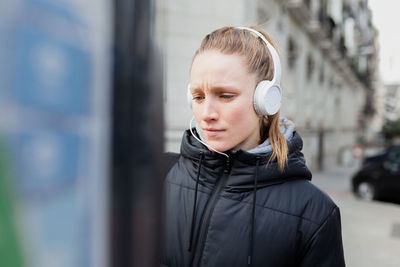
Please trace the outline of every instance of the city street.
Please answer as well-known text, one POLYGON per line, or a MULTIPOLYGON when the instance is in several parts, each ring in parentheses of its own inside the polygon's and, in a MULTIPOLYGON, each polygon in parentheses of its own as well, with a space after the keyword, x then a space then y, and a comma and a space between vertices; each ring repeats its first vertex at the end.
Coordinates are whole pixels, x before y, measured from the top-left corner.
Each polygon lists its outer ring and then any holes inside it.
POLYGON ((335 202, 340 207, 342 219, 342 228, 345 258, 346 258, 346 265, 352 267, 374 267, 378 266, 393 267, 400 267, 400 204, 395 204, 375 201, 369 202, 362 201, 356 198, 351 191, 350 186, 350 182, 351 176, 355 169, 346 167, 341 167, 313 174, 313 183, 327 193, 335 202))

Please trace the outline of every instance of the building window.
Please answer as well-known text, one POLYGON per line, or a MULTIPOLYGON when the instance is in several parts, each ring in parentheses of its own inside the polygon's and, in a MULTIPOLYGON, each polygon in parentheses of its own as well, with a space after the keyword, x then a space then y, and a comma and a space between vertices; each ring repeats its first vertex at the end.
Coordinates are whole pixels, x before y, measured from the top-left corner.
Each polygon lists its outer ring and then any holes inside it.
POLYGON ((312 78, 315 67, 315 62, 311 54, 308 54, 307 59, 306 65, 307 63, 306 70, 307 70, 306 75, 308 80, 310 80, 312 78))
POLYGON ((289 37, 288 41, 288 45, 287 50, 288 50, 287 54, 288 56, 287 61, 288 59, 288 65, 289 69, 293 69, 295 67, 298 56, 298 49, 297 45, 294 40, 290 37, 289 37))
POLYGON ((322 66, 322 63, 319 71, 319 82, 322 84, 324 81, 325 76, 323 64, 322 66))

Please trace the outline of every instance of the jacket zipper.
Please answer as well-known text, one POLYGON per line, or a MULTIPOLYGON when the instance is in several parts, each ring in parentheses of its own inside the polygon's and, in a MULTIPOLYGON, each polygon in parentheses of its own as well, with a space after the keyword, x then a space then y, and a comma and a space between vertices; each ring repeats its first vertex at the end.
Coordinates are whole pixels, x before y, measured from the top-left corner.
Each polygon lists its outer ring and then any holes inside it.
POLYGON ((213 192, 211 196, 206 205, 206 207, 201 221, 199 237, 197 242, 194 256, 191 267, 196 267, 200 266, 204 245, 208 231, 210 219, 216 204, 220 193, 224 187, 229 176, 230 168, 230 161, 228 157, 223 173, 223 176, 219 179, 213 192))

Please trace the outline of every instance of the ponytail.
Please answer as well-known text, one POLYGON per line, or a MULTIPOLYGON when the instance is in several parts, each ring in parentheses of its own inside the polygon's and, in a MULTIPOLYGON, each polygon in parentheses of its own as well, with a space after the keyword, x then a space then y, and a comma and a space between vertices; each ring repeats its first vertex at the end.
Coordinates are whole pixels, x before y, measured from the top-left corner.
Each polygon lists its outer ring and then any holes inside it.
POLYGON ((260 135, 262 142, 268 138, 272 147, 272 154, 268 162, 268 163, 272 161, 277 160, 278 168, 282 173, 287 162, 288 147, 284 136, 283 135, 280 130, 280 112, 273 115, 263 117, 261 124, 260 131, 260 135))

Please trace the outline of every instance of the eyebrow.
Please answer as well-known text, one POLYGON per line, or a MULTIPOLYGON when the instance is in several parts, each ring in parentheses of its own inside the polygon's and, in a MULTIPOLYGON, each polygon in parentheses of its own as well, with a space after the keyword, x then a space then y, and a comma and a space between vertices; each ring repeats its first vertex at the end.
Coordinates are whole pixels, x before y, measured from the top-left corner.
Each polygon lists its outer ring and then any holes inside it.
MULTIPOLYGON (((233 91, 239 91, 239 89, 233 86, 228 85, 226 86, 217 86, 211 87, 211 89, 209 90, 216 92, 223 92, 228 90, 233 91)), ((192 93, 196 93, 201 92, 204 90, 200 87, 192 87, 192 93)))

